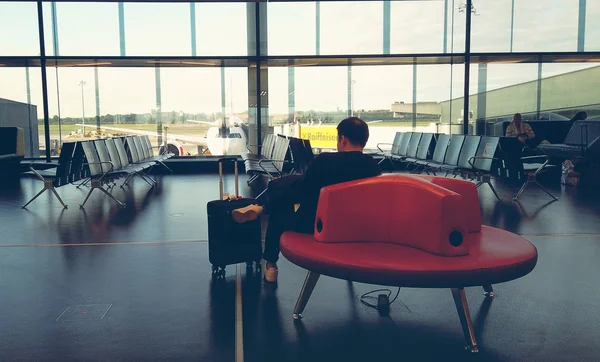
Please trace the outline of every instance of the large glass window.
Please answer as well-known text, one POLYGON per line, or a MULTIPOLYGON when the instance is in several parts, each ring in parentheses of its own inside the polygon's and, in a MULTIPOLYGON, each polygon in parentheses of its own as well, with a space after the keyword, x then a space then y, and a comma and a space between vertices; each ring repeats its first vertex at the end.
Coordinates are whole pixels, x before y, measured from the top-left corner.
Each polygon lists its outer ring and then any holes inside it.
POLYGON ((41 84, 41 73, 39 68, 10 68, 0 67, 0 126, 11 127, 19 127, 23 129, 25 141, 25 157, 39 157, 40 144, 44 148, 44 133, 43 122, 38 125, 38 117, 43 116, 41 84))
POLYGON ((296 105, 300 122, 317 122, 321 121, 330 122, 338 121, 347 114, 348 106, 348 67, 303 67, 296 68, 296 105))
POLYGON ((586 2, 585 35, 585 51, 600 51, 600 1, 596 0, 591 1, 589 0, 586 2))
POLYGON ((321 54, 379 54, 383 53, 383 2, 379 1, 375 2, 322 2, 320 6, 321 10, 321 54))
POLYGON ((400 1, 391 3, 391 8, 390 43, 391 53, 398 54, 406 53, 410 54, 419 53, 442 53, 444 46, 444 1, 400 1))
MULTIPOLYGON (((125 3, 124 16, 125 25, 126 55, 147 56, 151 55, 160 56, 191 56, 191 39, 190 6, 184 3, 125 3)), ((214 28, 211 33, 217 34, 214 28)), ((226 28, 226 23, 220 26, 226 28)))
POLYGON ((509 52, 512 48, 513 33, 512 24, 512 8, 513 0, 496 0, 494 1, 478 1, 474 2, 474 11, 472 17, 471 48, 472 52, 509 52))
POLYGON ((268 3, 268 51, 270 55, 312 55, 316 54, 316 6, 314 2, 306 2, 302 3, 268 3))
POLYGON ((196 12, 195 16, 196 24, 196 42, 197 46, 196 55, 225 56, 244 56, 248 54, 247 43, 247 18, 246 13, 247 5, 243 3, 195 3, 196 12))
POLYGON ((39 43, 38 29, 37 4, 30 2, 0 2, 0 56, 22 56, 26 55, 31 56, 39 55, 40 48, 39 43))
POLYGON ((590 63, 558 64, 549 63, 542 66, 541 97, 540 105, 543 119, 560 120, 566 118, 571 119, 578 111, 586 111, 590 119, 599 119, 600 112, 597 111, 600 106, 600 100, 597 96, 597 79, 600 79, 600 65, 597 63, 590 63))
MULTIPOLYGON (((95 55, 100 56, 119 55, 120 49, 118 7, 117 3, 56 3, 56 22, 59 56, 84 56, 95 55)), ((46 46, 47 53, 52 54, 53 48, 49 42, 46 46)), ((53 19, 46 16, 45 21, 51 24, 53 19)), ((46 40, 53 33, 45 34, 46 40)))
POLYGON ((514 18, 514 46, 513 51, 522 52, 577 51, 579 0, 555 0, 542 2, 536 1, 515 1, 514 18))
POLYGON ((368 122, 370 126, 370 135, 366 150, 377 150, 378 143, 391 143, 396 132, 412 131, 412 109, 410 105, 413 99, 412 84, 413 78, 412 65, 404 65, 400 66, 357 66, 352 68, 352 96, 353 114, 368 122))

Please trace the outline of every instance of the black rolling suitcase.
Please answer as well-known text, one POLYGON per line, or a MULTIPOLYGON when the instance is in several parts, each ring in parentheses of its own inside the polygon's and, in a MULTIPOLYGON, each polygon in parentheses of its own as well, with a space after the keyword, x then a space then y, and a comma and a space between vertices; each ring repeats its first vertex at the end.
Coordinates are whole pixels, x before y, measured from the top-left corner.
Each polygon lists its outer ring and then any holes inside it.
POLYGON ((219 162, 219 189, 220 199, 208 202, 207 206, 208 224, 208 234, 209 260, 212 265, 213 276, 223 277, 225 273, 225 266, 245 262, 248 268, 252 266, 252 262, 256 263, 255 267, 260 271, 260 263, 262 256, 261 223, 259 218, 239 225, 231 216, 231 212, 235 209, 244 207, 254 203, 254 199, 239 197, 237 158, 221 158, 219 162), (235 176, 235 199, 223 199, 223 161, 233 161, 235 176))

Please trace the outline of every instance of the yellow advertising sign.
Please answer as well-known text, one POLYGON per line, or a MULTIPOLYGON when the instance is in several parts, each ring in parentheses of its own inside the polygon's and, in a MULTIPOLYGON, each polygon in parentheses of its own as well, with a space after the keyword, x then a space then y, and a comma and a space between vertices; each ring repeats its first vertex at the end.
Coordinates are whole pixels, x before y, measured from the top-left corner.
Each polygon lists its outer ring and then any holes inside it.
POLYGON ((335 149, 337 146, 337 130, 336 126, 309 126, 299 125, 299 137, 303 139, 308 139, 311 143, 312 148, 331 148, 335 149))

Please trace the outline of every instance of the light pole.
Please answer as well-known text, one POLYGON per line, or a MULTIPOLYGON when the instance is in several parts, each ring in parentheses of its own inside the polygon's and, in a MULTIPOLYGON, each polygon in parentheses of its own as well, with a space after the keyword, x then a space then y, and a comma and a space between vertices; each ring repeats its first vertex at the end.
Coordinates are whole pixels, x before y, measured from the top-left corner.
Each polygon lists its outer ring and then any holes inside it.
POLYGON ((357 81, 353 80, 351 82, 351 116, 354 116, 355 100, 355 86, 356 82, 357 81))
POLYGON ((81 92, 82 110, 82 115, 83 133, 84 138, 85 136, 85 115, 84 96, 84 86, 86 83, 86 82, 82 80, 79 84, 81 87, 81 92))

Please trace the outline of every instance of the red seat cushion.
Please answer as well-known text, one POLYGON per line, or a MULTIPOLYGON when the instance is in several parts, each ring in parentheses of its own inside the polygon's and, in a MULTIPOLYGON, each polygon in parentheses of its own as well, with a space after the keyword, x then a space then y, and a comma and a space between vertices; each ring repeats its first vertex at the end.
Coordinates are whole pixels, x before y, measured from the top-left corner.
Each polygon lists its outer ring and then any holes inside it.
POLYGON ((462 256, 440 256, 407 246, 388 243, 358 242, 348 243, 328 243, 318 242, 312 235, 287 232, 281 236, 281 252, 289 260, 299 266, 323 275, 372 284, 425 288, 444 288, 478 286, 509 281, 523 276, 532 271, 537 262, 537 250, 529 241, 515 234, 495 228, 483 226, 481 233, 471 233, 466 235, 466 241, 470 246, 469 254, 462 256))

